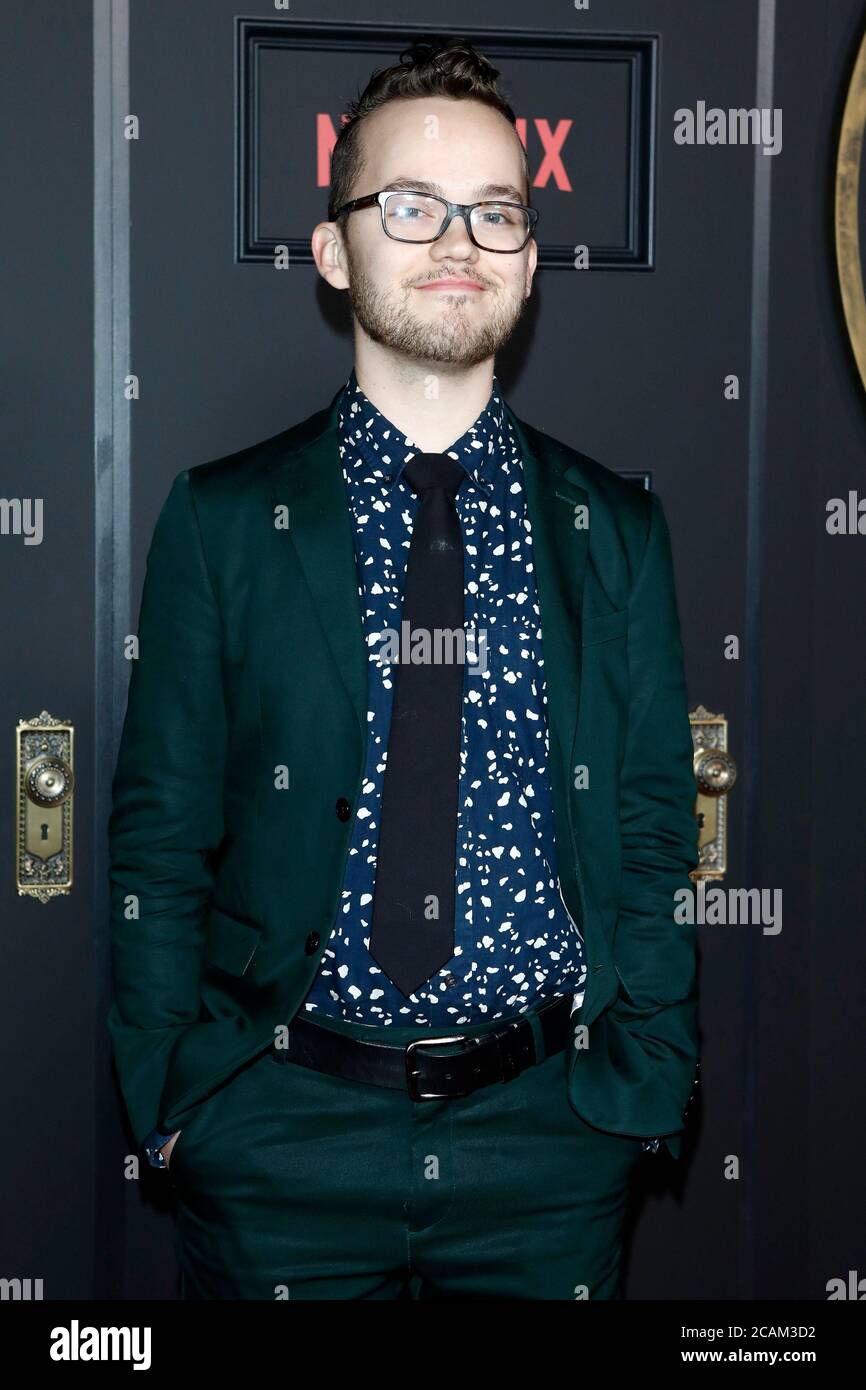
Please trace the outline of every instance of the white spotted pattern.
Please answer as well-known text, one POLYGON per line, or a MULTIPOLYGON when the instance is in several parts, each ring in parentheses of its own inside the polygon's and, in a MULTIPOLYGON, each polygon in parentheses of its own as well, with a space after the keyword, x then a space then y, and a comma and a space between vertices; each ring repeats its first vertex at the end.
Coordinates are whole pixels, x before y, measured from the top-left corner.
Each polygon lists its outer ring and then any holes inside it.
POLYGON ((392 668, 377 659, 383 628, 400 629, 407 552, 420 499, 399 475, 417 448, 378 411, 359 388, 353 370, 340 406, 340 452, 355 537, 360 600, 368 654, 367 756, 339 909, 319 970, 305 1002, 305 1010, 363 1024, 451 1026, 508 1017, 555 995, 575 992, 575 1006, 582 1001, 586 970, 582 939, 563 902, 556 869, 541 621, 532 562, 532 538, 518 444, 495 379, 490 399, 478 419, 447 451, 468 471, 455 500, 464 537, 466 651, 480 653, 470 634, 486 632, 486 674, 464 672, 456 872, 455 955, 408 1000, 374 962, 368 951, 379 819, 393 692, 392 668))

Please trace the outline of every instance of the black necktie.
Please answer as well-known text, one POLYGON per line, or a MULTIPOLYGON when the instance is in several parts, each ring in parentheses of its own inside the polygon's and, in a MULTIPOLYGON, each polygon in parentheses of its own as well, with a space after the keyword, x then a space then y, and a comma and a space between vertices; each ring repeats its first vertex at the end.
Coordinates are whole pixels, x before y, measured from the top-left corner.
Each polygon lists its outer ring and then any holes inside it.
MULTIPOLYGON (((450 641, 443 644, 437 658, 436 629, 464 631, 464 568, 462 530, 454 499, 466 472, 458 462, 444 454, 419 453, 405 466, 403 476, 421 497, 408 552, 402 621, 409 624, 409 640, 418 629, 426 629, 431 643, 431 661, 394 664, 394 692, 380 818, 369 954, 407 998, 454 955, 456 839, 464 663, 452 658, 464 650, 450 641), (440 659, 450 651, 452 661, 440 659)), ((404 654, 402 625, 400 655, 404 654)))

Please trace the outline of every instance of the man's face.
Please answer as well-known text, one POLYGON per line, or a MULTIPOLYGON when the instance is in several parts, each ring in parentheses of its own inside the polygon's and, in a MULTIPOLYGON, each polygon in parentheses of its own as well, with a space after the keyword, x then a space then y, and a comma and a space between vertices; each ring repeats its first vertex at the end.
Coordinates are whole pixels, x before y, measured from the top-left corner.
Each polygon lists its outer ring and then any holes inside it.
MULTIPOLYGON (((431 243, 402 243, 384 234, 379 207, 354 211, 343 224, 344 260, 351 302, 357 322, 372 340, 413 361, 473 366, 493 356, 508 341, 527 303, 538 251, 532 239, 521 252, 505 254, 481 250, 471 242, 463 218, 454 218, 441 238, 431 243)), ((391 101, 366 119, 360 133, 365 165, 350 196, 357 197, 393 186, 395 181, 465 204, 488 198, 527 203, 523 160, 516 132, 497 111, 478 102, 439 97, 391 101)))

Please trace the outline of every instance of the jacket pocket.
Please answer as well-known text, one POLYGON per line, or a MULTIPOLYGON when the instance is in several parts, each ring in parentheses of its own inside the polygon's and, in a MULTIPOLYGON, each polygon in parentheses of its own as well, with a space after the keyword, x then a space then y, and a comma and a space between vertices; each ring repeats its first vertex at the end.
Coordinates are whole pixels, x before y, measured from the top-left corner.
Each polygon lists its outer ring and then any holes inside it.
POLYGON ((582 646, 588 646, 613 640, 626 635, 628 627, 628 609, 612 611, 606 614, 585 617, 582 624, 582 646))
POLYGON ((209 913, 204 956, 207 963, 235 976, 243 976, 250 971, 260 944, 261 936, 259 928, 232 916, 212 906, 209 913))

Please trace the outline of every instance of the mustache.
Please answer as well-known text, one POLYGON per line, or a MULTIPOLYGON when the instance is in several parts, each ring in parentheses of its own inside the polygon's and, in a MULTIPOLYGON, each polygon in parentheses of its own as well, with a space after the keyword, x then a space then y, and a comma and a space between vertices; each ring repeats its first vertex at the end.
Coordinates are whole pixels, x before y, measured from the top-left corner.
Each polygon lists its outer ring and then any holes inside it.
POLYGON ((411 285, 433 283, 439 280, 446 280, 450 279, 467 280, 490 289, 490 283, 485 279, 464 270, 454 269, 448 269, 420 280, 409 282, 411 285))

